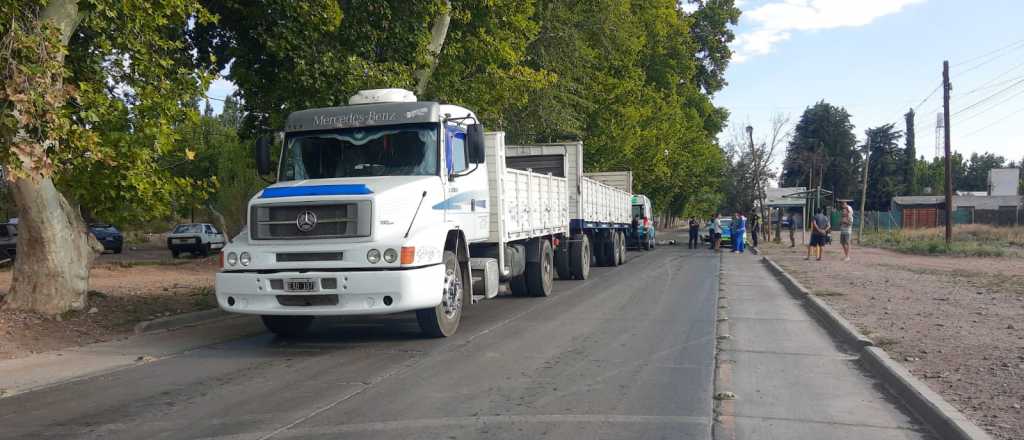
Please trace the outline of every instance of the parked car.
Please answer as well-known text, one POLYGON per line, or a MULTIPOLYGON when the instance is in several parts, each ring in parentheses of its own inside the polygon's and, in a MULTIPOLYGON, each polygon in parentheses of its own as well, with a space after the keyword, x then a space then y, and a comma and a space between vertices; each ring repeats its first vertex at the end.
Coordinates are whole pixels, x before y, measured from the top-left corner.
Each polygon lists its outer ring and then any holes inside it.
POLYGON ((0 223, 0 261, 9 259, 13 260, 16 255, 17 228, 15 224, 7 223, 0 223))
POLYGON ((167 241, 168 247, 171 252, 173 257, 176 258, 183 252, 187 252, 193 255, 203 256, 207 256, 213 251, 218 251, 223 248, 226 242, 225 235, 211 224, 205 223, 193 223, 191 224, 181 224, 176 226, 169 235, 167 241))
POLYGON ((116 254, 120 254, 123 249, 124 238, 122 233, 115 226, 108 224, 89 224, 89 230, 103 246, 104 251, 111 251, 116 254))
MULTIPOLYGON (((721 218, 720 222, 722 229, 721 245, 725 245, 731 243, 731 232, 730 227, 732 222, 732 218, 721 218)), ((708 225, 706 225, 702 232, 702 238, 705 243, 712 244, 712 239, 710 236, 710 228, 711 220, 709 220, 708 225)))

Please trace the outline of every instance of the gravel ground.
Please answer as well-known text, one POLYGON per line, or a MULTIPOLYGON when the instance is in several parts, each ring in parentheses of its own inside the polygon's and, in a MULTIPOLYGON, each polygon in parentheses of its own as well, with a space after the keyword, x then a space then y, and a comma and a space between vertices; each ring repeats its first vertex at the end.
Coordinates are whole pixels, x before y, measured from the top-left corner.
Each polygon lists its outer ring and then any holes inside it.
POLYGON ((841 262, 841 248, 837 245, 827 246, 824 261, 805 261, 806 248, 770 245, 760 248, 815 294, 821 297, 880 346, 997 439, 1024 439, 1024 279, 1024 261, 1018 258, 978 258, 919 256, 902 254, 874 248, 853 248, 851 262, 841 262))
MULTIPOLYGON (((135 324, 141 321, 215 307, 216 302, 212 288, 215 274, 219 270, 218 256, 205 259, 183 259, 171 264, 135 264, 124 262, 99 263, 91 272, 89 304, 85 311, 65 314, 59 320, 30 313, 0 310, 0 360, 27 356, 31 354, 116 339, 131 334, 135 324)), ((6 294, 10 286, 12 272, 9 267, 0 271, 0 295, 6 294)))

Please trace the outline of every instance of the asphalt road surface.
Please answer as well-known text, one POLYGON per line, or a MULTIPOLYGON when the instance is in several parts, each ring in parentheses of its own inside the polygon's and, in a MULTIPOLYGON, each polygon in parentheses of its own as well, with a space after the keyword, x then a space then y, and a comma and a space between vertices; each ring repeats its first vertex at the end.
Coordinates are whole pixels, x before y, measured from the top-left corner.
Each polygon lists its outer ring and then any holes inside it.
POLYGON ((263 334, 204 347, 136 367, 0 400, 0 438, 250 439, 321 438, 385 439, 546 438, 662 439, 660 438, 711 438, 716 304, 720 258, 705 250, 689 251, 683 246, 663 246, 652 252, 630 252, 630 263, 616 268, 595 268, 589 281, 557 281, 554 295, 548 298, 502 297, 467 307, 457 336, 445 339, 421 338, 412 314, 370 318, 320 320, 308 338, 286 340, 263 334))

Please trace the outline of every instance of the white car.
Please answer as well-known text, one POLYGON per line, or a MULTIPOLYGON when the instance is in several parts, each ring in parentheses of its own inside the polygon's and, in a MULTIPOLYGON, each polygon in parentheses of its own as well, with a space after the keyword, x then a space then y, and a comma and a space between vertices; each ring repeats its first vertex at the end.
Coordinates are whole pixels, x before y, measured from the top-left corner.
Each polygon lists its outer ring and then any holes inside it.
POLYGON ((213 251, 218 251, 223 248, 226 242, 225 235, 211 224, 205 223, 194 223, 190 224, 183 224, 177 225, 167 238, 167 243, 173 257, 177 258, 181 252, 185 252, 204 257, 209 255, 213 251))

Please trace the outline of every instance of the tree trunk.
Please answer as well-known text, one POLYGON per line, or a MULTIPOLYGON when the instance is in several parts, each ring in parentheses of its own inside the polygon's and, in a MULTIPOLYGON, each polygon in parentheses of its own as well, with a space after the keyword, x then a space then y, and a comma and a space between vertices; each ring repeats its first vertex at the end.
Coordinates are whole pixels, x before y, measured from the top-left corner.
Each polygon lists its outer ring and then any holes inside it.
POLYGON ((97 254, 103 249, 99 242, 89 234, 79 214, 56 189, 49 178, 19 178, 12 183, 13 194, 20 211, 19 215, 17 249, 11 292, 5 297, 4 308, 33 311, 52 316, 71 310, 82 310, 86 305, 90 267, 97 254))
POLYGON ((424 93, 438 61, 438 58, 446 38, 451 16, 451 4, 450 0, 445 0, 445 9, 443 13, 435 19, 431 31, 431 39, 428 45, 429 65, 415 74, 417 81, 416 94, 421 95, 424 93))
MULTIPOLYGON (((71 310, 81 310, 86 306, 90 266, 102 247, 96 239, 89 234, 78 210, 74 209, 58 191, 45 171, 38 170, 35 163, 23 161, 21 173, 15 173, 11 186, 14 199, 19 208, 17 251, 11 290, 4 300, 2 308, 33 311, 52 316, 71 310)), ((76 0, 53 0, 40 12, 39 20, 52 22, 59 29, 63 45, 67 44, 82 18, 76 0)), ((20 133, 27 131, 19 126, 20 133)), ((43 156, 45 150, 36 152, 43 156)))

